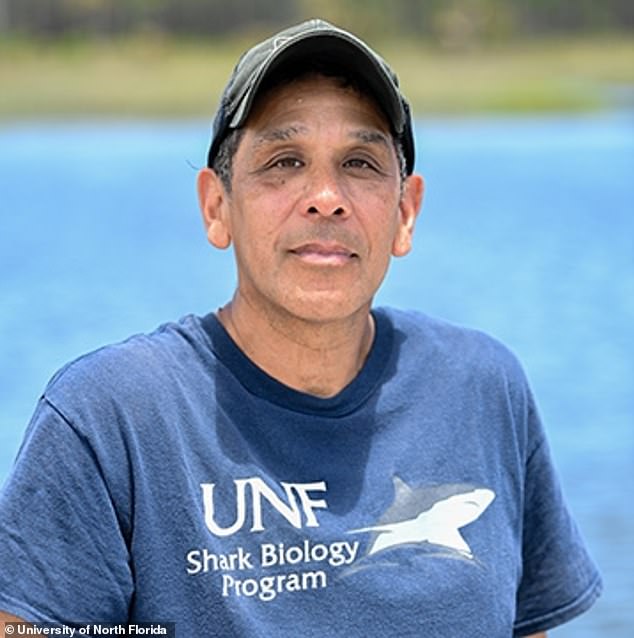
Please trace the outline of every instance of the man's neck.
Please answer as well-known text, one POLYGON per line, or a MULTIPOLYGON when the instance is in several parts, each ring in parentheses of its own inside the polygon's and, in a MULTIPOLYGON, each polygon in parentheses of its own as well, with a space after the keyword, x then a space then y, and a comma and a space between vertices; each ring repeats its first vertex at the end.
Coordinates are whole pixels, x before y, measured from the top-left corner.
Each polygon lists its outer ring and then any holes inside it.
POLYGON ((336 395, 354 379, 364 364, 374 339, 374 321, 367 307, 352 317, 340 320, 311 322, 280 313, 264 313, 256 310, 237 292, 231 302, 218 311, 218 318, 233 340, 249 359, 271 376, 287 386, 302 392, 326 398, 336 395))

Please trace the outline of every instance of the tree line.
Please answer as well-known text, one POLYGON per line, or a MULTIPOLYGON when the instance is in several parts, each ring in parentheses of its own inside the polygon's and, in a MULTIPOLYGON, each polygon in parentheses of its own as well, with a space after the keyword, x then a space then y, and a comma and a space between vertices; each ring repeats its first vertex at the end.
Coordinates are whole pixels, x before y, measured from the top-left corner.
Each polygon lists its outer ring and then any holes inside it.
POLYGON ((80 36, 112 36, 142 32, 155 32, 179 36, 228 36, 255 30, 273 30, 309 17, 323 17, 367 37, 394 36, 407 36, 441 40, 452 37, 475 38, 503 38, 544 34, 608 31, 631 31, 634 26, 634 3, 630 0, 454 0, 230 0, 77 0, 0 0, 0 34, 14 34, 39 37, 80 36))

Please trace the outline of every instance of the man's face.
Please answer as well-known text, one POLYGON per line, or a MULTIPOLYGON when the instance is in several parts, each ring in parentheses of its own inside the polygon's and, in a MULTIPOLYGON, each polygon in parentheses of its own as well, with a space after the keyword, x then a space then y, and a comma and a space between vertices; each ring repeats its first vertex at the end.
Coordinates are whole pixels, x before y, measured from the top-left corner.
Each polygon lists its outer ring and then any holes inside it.
POLYGON ((310 322, 342 319, 360 311, 367 312, 387 269, 390 255, 400 256, 409 252, 412 229, 423 191, 420 177, 409 177, 401 189, 399 165, 388 126, 382 114, 370 100, 328 78, 312 76, 275 89, 261 99, 249 117, 233 163, 232 193, 224 192, 212 214, 205 214, 211 242, 220 247, 233 240, 237 264, 239 293, 258 311, 290 314, 310 322))

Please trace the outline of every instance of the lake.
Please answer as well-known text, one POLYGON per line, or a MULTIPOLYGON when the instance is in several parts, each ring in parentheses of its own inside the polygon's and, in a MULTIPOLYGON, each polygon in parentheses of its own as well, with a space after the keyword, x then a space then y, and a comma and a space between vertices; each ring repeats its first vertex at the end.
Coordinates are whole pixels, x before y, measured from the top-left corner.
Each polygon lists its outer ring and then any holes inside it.
MULTIPOLYGON (((634 626, 634 198, 634 118, 630 111, 592 115, 521 118, 427 119, 417 122, 418 170, 426 176, 427 192, 412 255, 395 262, 376 302, 411 307, 490 332, 510 346, 522 359, 536 393, 568 500, 605 577, 605 594, 590 613, 551 634, 554 638, 629 637, 634 626)), ((0 128, 0 479, 6 476, 37 397, 51 374, 64 362, 84 352, 191 312, 205 313, 227 301, 234 285, 232 255, 212 250, 205 241, 194 188, 196 167, 203 164, 210 125, 200 121, 123 122, 4 124, 0 128)))

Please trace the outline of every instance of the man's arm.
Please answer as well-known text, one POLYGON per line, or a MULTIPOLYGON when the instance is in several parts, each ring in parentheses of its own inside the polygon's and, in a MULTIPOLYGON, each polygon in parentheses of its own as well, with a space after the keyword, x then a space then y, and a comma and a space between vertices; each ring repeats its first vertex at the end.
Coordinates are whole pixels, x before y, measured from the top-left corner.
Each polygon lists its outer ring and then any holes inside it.
POLYGON ((535 634, 532 635, 525 638, 547 638, 547 635, 544 631, 543 633, 535 634))

